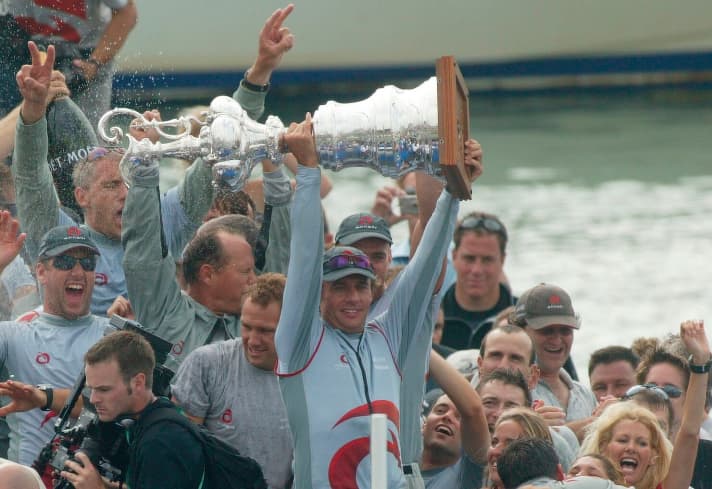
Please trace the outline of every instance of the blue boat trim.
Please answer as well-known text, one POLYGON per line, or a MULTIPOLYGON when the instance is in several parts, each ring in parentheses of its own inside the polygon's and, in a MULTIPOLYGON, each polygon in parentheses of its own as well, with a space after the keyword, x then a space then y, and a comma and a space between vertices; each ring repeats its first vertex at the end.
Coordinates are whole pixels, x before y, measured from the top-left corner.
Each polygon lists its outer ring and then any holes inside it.
MULTIPOLYGON (((685 52, 660 54, 545 58, 483 63, 460 64, 460 69, 466 79, 484 79, 569 76, 586 75, 610 75, 672 73, 689 73, 712 72, 712 52, 685 52)), ((293 85, 343 83, 381 83, 385 80, 424 79, 434 74, 434 63, 427 65, 411 65, 375 67, 361 67, 282 70, 275 72, 272 78, 273 85, 281 87, 293 85)), ((234 88, 244 73, 243 69, 224 71, 145 73, 120 73, 116 75, 114 87, 120 90, 183 89, 234 88)), ((700 84, 707 84, 710 80, 700 80, 700 84)))

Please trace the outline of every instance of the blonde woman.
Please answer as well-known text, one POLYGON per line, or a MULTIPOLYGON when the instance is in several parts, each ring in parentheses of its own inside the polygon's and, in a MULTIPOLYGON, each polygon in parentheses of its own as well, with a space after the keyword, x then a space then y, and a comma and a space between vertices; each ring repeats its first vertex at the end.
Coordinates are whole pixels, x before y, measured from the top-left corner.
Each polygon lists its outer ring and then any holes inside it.
POLYGON ((581 446, 581 453, 604 455, 611 459, 622 471, 626 485, 634 485, 638 489, 660 489, 669 469, 672 453, 672 445, 667 439, 656 418, 649 410, 630 401, 626 401, 608 407, 589 427, 589 431, 581 446))

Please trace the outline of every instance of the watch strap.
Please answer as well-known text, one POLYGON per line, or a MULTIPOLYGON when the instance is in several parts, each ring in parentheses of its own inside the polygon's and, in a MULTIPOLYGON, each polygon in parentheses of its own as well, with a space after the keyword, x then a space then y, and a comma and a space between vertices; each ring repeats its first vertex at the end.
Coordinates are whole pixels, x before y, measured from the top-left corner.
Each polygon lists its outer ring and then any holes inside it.
POLYGON ((705 364, 699 365, 693 363, 693 355, 689 355, 688 362, 689 368, 692 373, 700 374, 704 374, 709 372, 712 367, 712 354, 709 360, 705 364))
POLYGON ((53 397, 53 387, 46 385, 38 385, 37 388, 45 393, 46 397, 46 401, 45 405, 40 408, 43 411, 49 411, 52 409, 53 397))
POLYGON ((249 73, 249 69, 245 74, 241 82, 242 86, 252 91, 263 93, 268 91, 270 87, 270 82, 263 85, 259 85, 249 82, 247 79, 249 73))

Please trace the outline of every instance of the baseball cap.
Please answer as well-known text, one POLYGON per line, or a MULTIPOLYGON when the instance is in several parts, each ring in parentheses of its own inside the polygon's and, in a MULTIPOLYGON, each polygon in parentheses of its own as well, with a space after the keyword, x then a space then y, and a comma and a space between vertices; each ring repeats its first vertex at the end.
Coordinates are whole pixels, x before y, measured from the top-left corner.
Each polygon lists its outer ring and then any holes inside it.
POLYGON ((45 234, 40 245, 39 257, 55 257, 71 249, 78 248, 84 248, 89 249, 93 254, 100 255, 99 250, 94 242, 83 229, 77 226, 59 226, 52 229, 45 234))
POLYGON ((564 325, 576 329, 580 328, 579 320, 574 311, 570 297, 566 291, 556 285, 541 283, 523 293, 517 302, 514 312, 516 320, 525 319, 527 327, 537 330, 553 325, 564 325))
POLYGON ((343 220, 339 227, 335 237, 335 242, 339 245, 344 245, 348 246, 366 238, 376 238, 384 240, 391 244, 393 243, 389 228, 385 220, 371 213, 358 213, 349 216, 343 220))
POLYGON ((325 252, 323 259, 323 280, 327 282, 331 282, 353 274, 361 275, 373 280, 376 278, 368 258, 364 253, 356 248, 344 246, 336 246, 325 252))

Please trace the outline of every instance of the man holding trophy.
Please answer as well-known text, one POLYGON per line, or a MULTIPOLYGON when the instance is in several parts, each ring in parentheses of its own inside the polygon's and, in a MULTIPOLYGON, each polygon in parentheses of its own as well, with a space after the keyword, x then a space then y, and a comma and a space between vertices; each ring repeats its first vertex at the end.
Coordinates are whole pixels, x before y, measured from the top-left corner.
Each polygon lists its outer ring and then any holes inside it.
MULTIPOLYGON (((448 190, 443 190, 417 252, 393 291, 390 305, 382 315, 366 323, 366 319, 372 299, 371 286, 375 276, 367 256, 355 247, 335 247, 324 254, 319 193, 320 167, 310 114, 303 123, 291 125, 284 137, 284 143, 300 163, 292 212, 291 258, 283 308, 276 338, 278 358, 277 371, 295 442, 295 488, 370 487, 370 463, 364 460, 368 454, 369 432, 369 414, 382 413, 388 417, 390 437, 388 441, 388 487, 401 487, 406 483, 400 467, 399 426, 401 368, 408 353, 411 338, 425 325, 424 321, 456 220, 459 203, 448 190), (323 392, 330 392, 329 402, 323 402, 323 392)), ((481 172, 481 165, 467 148, 464 162, 470 169, 470 184, 481 172)))

